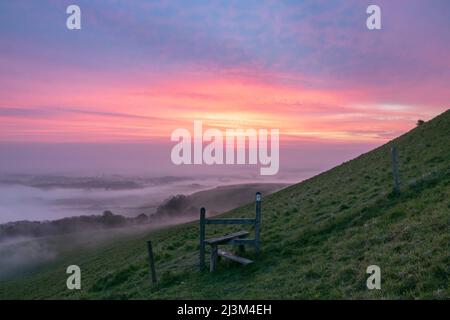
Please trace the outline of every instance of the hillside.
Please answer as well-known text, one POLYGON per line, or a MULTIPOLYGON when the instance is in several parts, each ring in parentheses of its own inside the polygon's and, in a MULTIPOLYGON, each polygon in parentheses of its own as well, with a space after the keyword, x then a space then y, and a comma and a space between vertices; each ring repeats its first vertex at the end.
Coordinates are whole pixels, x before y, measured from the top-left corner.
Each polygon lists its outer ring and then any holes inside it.
MULTIPOLYGON (((125 236, 114 242, 71 252, 37 271, 0 283, 0 298, 84 298, 150 299, 173 298, 223 298, 234 299, 253 298, 296 299, 360 298, 364 299, 381 298, 450 298, 450 145, 450 110, 383 146, 310 179, 282 190, 263 199, 262 252, 254 264, 245 267, 221 262, 216 273, 201 272, 197 271, 198 255, 198 224, 190 223, 136 235, 125 236), (398 148, 401 194, 397 197, 391 193, 392 185, 390 149, 394 143, 398 148), (145 242, 148 238, 153 241, 159 283, 155 287, 149 284, 145 242), (80 265, 82 272, 82 291, 67 291, 65 268, 71 264, 80 265), (369 291, 366 287, 366 267, 373 264, 380 266, 382 274, 382 290, 369 291)), ((229 212, 223 216, 249 217, 253 216, 253 203, 229 212)), ((208 235, 224 233, 224 228, 210 226, 208 235)))

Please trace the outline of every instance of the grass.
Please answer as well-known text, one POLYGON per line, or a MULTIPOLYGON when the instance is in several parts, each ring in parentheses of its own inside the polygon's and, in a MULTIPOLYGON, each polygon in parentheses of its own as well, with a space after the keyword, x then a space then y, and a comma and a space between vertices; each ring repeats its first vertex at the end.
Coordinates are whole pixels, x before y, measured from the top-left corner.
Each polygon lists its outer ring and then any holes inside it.
MULTIPOLYGON (((221 260, 216 273, 198 272, 198 223, 190 223, 135 235, 124 236, 116 241, 63 254, 58 259, 36 270, 0 283, 0 298, 5 299, 203 299, 332 299, 450 299, 450 110, 383 146, 308 180, 263 198, 262 251, 257 258, 249 249, 247 256, 255 259, 257 263, 244 267, 221 260), (395 144, 398 148, 401 195, 392 194, 392 179, 390 157, 390 147, 395 144), (78 291, 67 290, 65 268, 71 264, 80 265, 82 272, 82 289, 78 291), (373 264, 381 266, 382 290, 368 290, 366 286, 366 267, 373 264), (156 286, 149 283, 146 243, 147 239, 152 239, 159 281, 156 286)), ((254 208, 251 204, 225 213, 225 217, 252 217, 254 208)), ((222 234, 227 231, 223 227, 207 226, 208 236, 222 234)))

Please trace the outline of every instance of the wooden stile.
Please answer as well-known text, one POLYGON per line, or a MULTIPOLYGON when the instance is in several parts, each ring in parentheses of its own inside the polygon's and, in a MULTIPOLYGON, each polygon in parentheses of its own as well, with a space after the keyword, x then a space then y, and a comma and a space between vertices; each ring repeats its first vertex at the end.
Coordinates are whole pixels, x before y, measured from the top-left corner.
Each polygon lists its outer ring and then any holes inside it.
POLYGON ((200 260, 199 265, 201 271, 205 269, 205 245, 207 244, 211 246, 210 266, 210 272, 213 272, 216 268, 218 258, 223 257, 228 259, 245 265, 254 261, 234 255, 218 248, 218 245, 226 244, 239 246, 239 252, 245 252, 245 245, 252 245, 258 254, 260 250, 261 211, 261 193, 257 192, 255 202, 255 218, 233 218, 211 219, 206 219, 206 209, 201 207, 200 214, 200 252, 199 256, 200 260), (247 231, 241 231, 210 239, 205 240, 205 229, 206 225, 220 225, 253 225, 255 234, 253 239, 245 239, 250 233, 247 231))

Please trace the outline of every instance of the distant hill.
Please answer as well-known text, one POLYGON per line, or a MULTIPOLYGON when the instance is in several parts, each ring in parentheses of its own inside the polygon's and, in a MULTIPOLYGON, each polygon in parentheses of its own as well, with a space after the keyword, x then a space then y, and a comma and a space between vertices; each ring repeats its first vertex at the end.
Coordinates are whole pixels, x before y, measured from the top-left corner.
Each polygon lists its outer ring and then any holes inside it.
MULTIPOLYGON (((189 223, 122 239, 105 245, 74 252, 36 271, 0 284, 0 298, 83 298, 137 299, 186 298, 246 299, 250 298, 321 299, 425 298, 450 299, 450 112, 448 111, 434 119, 419 126, 402 136, 374 150, 310 179, 263 198, 262 227, 262 253, 255 258, 249 249, 247 255, 256 260, 254 264, 244 267, 220 261, 217 273, 198 272, 198 223, 189 223), (68 291, 65 286, 66 280, 65 267, 74 263, 79 265, 83 272, 82 291, 68 291), (149 284, 145 242, 148 238, 153 241, 159 283, 155 287, 149 284), (390 155, 390 147, 397 145, 399 155, 400 195, 393 194, 390 155), (366 267, 375 264, 381 268, 382 290, 368 290, 366 286, 366 267)), ((227 212, 224 217, 253 217, 253 203, 227 212)), ((226 233, 223 228, 208 225, 208 236, 226 233)))
POLYGON ((178 195, 171 197, 158 207, 155 216, 168 217, 180 215, 180 214, 198 217, 199 213, 201 207, 208 207, 208 215, 216 215, 219 213, 225 212, 237 207, 251 202, 256 192, 260 192, 265 195, 275 192, 287 186, 287 184, 265 183, 254 183, 252 184, 240 184, 236 185, 220 186, 213 189, 197 192, 191 195, 178 195))
POLYGON ((90 230, 117 228, 129 226, 146 224, 150 222, 148 216, 144 214, 141 214, 135 217, 126 217, 114 214, 110 211, 106 211, 101 215, 88 215, 71 217, 50 221, 26 221, 28 220, 6 223, 0 225, 0 242, 9 239, 19 237, 39 237, 72 233, 90 230))

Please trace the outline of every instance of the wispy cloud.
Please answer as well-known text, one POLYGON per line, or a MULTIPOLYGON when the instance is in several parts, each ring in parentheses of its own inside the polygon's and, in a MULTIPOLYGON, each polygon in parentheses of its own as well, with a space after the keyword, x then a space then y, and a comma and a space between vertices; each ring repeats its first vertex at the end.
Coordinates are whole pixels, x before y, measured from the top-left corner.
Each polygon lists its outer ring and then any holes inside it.
POLYGON ((111 112, 93 111, 74 108, 61 108, 57 107, 53 108, 46 107, 22 108, 0 107, 0 117, 27 118, 34 118, 38 119, 47 118, 64 117, 70 115, 70 114, 87 115, 103 117, 108 117, 122 119, 137 119, 141 120, 162 121, 170 121, 170 119, 165 119, 149 116, 116 112, 111 112))
POLYGON ((285 137, 382 141, 412 127, 418 117, 427 119, 448 108, 450 73, 450 37, 449 2, 441 0, 400 2, 379 0, 382 11, 383 30, 371 33, 365 27, 367 1, 194 1, 140 2, 120 1, 109 2, 78 0, 83 12, 83 30, 70 33, 64 26, 66 3, 59 1, 26 1, 4 1, 0 2, 0 41, 3 45, 0 60, 0 140, 70 141, 140 139, 166 139, 174 128, 189 126, 193 119, 203 119, 211 125, 222 127, 239 125, 279 127, 285 137))

